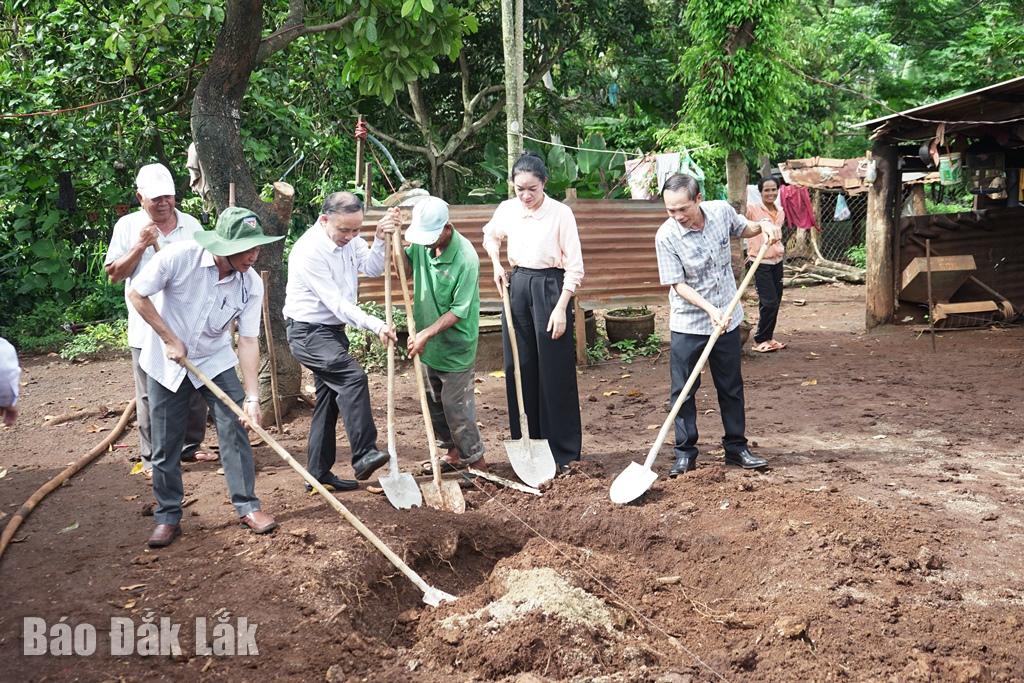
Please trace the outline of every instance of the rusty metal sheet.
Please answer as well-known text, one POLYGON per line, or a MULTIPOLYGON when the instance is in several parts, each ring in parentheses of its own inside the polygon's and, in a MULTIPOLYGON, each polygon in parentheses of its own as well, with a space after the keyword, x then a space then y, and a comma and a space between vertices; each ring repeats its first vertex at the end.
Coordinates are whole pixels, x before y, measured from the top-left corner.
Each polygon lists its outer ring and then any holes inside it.
MULTIPOLYGON (((667 217, 661 200, 592 200, 578 199, 567 203, 572 207, 579 229, 584 261, 585 277, 579 293, 583 304, 600 306, 641 303, 662 303, 667 301, 667 288, 659 284, 654 240, 657 229, 667 217)), ((500 309, 500 300, 493 282, 493 268, 483 248, 483 227, 493 215, 496 205, 453 205, 450 210, 451 220, 457 230, 473 243, 481 260, 481 305, 484 310, 500 309)), ((383 301, 384 280, 380 277, 360 279, 360 300, 383 301)), ((363 235, 370 236, 383 211, 377 209, 366 211, 363 235)), ((397 277, 393 276, 394 293, 399 294, 397 277)))
MULTIPOLYGON (((868 160, 864 157, 843 160, 820 157, 790 160, 779 163, 780 172, 787 183, 814 189, 840 189, 850 195, 855 195, 866 192, 869 186, 865 179, 868 168, 868 160)), ((914 184, 939 182, 938 172, 924 173, 903 173, 903 184, 914 184)))

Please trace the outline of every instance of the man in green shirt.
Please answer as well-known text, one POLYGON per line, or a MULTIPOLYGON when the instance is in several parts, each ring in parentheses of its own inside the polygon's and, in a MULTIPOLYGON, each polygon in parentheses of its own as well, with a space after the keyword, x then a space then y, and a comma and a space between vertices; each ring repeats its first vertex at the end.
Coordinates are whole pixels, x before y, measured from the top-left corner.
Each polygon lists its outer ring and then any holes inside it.
POLYGON ((410 226, 404 237, 412 244, 405 252, 407 269, 411 267, 414 286, 413 312, 418 333, 407 342, 410 356, 419 354, 426 373, 427 398, 435 433, 441 448, 448 449, 441 463, 445 471, 470 466, 481 467, 484 448, 476 422, 474 390, 474 369, 479 333, 479 258, 470 241, 458 233, 450 222, 448 205, 437 197, 427 197, 415 205, 410 226))

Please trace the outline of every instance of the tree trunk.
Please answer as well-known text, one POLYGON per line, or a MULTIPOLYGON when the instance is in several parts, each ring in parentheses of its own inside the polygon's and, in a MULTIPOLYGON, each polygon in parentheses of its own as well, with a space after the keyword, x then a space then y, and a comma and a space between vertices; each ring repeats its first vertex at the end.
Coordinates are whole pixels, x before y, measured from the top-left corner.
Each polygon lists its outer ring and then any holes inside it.
MULTIPOLYGON (((284 188, 275 187, 275 200, 268 203, 261 200, 245 160, 240 133, 240 114, 243 100, 261 42, 263 0, 227 0, 225 19, 208 66, 196 88, 191 119, 193 138, 210 187, 211 197, 219 212, 228 206, 229 183, 234 183, 236 204, 251 209, 260 217, 264 232, 273 235, 288 234, 293 196, 284 188)), ((267 295, 270 301, 271 325, 278 361, 278 388, 284 398, 281 409, 286 415, 299 392, 300 366, 287 350, 282 311, 285 288, 282 265, 284 240, 264 246, 255 270, 270 270, 271 285, 267 295)), ((261 373, 261 395, 269 393, 269 373, 261 373)))
MULTIPOLYGON (((745 157, 740 151, 730 151, 727 156, 726 167, 728 201, 741 215, 746 213, 746 190, 748 179, 748 169, 745 157)), ((735 279, 739 282, 743 276, 745 257, 737 239, 733 242, 732 255, 732 267, 735 279)))
POLYGON ((895 270, 897 266, 893 257, 893 244, 896 239, 896 198, 900 188, 896 149, 891 145, 876 141, 872 150, 872 156, 876 163, 876 177, 868 191, 866 233, 866 253, 867 265, 865 274, 866 290, 866 327, 870 329, 891 320, 895 310, 895 270))

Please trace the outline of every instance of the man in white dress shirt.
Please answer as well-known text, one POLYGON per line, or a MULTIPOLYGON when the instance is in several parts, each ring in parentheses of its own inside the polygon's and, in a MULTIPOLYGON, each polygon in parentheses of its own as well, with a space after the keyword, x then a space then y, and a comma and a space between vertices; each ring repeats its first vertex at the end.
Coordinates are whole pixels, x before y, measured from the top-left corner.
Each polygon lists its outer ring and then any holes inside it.
MULTIPOLYGON (((147 327, 133 306, 128 302, 133 280, 160 248, 172 243, 192 240, 194 234, 203 230, 196 218, 175 209, 175 186, 170 171, 162 164, 150 164, 140 168, 136 181, 140 210, 120 218, 115 225, 105 260, 105 269, 112 282, 124 281, 128 317, 127 336, 131 353, 135 384, 137 422, 139 433, 139 453, 146 475, 151 475, 150 414, 146 375, 138 363, 147 327)), ((181 460, 187 461, 216 459, 216 457, 197 452, 205 433, 208 406, 197 394, 190 406, 181 460)))
POLYGON ((152 420, 153 488, 157 503, 154 515, 157 525, 148 542, 151 548, 167 546, 179 535, 183 493, 180 456, 184 435, 184 418, 193 395, 199 393, 213 411, 220 446, 223 469, 232 504, 243 525, 258 533, 267 533, 278 526, 273 517, 262 511, 254 490, 255 472, 252 452, 244 427, 261 421, 258 375, 259 357, 258 339, 264 290, 261 279, 251 270, 263 245, 284 238, 264 235, 255 212, 234 206, 220 214, 215 231, 196 233, 193 242, 172 244, 160 251, 134 280, 128 299, 149 326, 139 362, 147 375, 152 420), (186 357, 234 401, 242 404, 247 418, 245 426, 198 378, 186 372, 179 360, 186 357), (238 356, 232 348, 231 322, 238 319, 238 356), (240 365, 245 391, 234 369, 240 365))
POLYGON ((385 344, 396 339, 395 332, 382 320, 364 312, 356 304, 359 272, 371 277, 382 276, 385 262, 384 233, 392 231, 400 218, 399 209, 390 209, 378 223, 372 248, 359 234, 363 219, 363 204, 357 196, 348 192, 337 192, 325 198, 320 217, 295 243, 289 256, 288 279, 283 313, 287 321, 287 335, 291 351, 298 361, 314 373, 316 392, 316 402, 309 434, 307 469, 318 481, 339 491, 356 489, 357 481, 341 479, 330 471, 336 460, 336 424, 339 412, 343 419, 351 451, 351 460, 356 479, 365 480, 389 459, 377 447, 377 431, 372 414, 366 373, 348 351, 349 343, 345 328, 349 325, 373 332, 385 344))

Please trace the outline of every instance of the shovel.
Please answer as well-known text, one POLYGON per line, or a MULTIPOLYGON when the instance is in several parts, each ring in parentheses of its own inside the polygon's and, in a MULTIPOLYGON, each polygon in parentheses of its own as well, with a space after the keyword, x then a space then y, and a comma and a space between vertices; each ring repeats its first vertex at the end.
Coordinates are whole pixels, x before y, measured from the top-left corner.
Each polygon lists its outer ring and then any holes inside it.
POLYGON ((536 439, 528 438, 528 425, 523 396, 517 340, 510 307, 508 292, 502 288, 501 293, 514 364, 516 393, 520 419, 521 438, 505 440, 504 444, 510 464, 518 477, 530 487, 537 487, 556 476, 556 465, 549 443, 546 439, 536 439))
MULTIPOLYGON (((413 362, 421 408, 424 419, 432 469, 433 481, 421 485, 423 501, 432 508, 450 511, 456 513, 464 513, 466 505, 464 497, 458 482, 451 480, 442 480, 440 460, 437 451, 437 446, 426 395, 422 365, 419 355, 414 355, 413 362)), ((404 263, 405 256, 402 251, 400 234, 396 228, 392 254, 399 274, 407 317, 408 336, 413 340, 416 334, 415 323, 404 263)))
MULTIPOLYGON (((423 592, 423 600, 426 604, 437 607, 442 601, 455 601, 454 596, 429 585, 384 543, 318 481, 311 475, 268 433, 259 425, 251 425, 252 429, 290 466, 364 537, 416 586, 423 592)), ((187 370, 200 379, 207 388, 226 406, 240 418, 247 419, 240 407, 203 373, 195 367, 186 356, 179 361, 187 370)))
MULTIPOLYGON (((422 506, 423 498, 412 474, 399 472, 395 441, 394 413, 395 411, 394 400, 395 352, 394 342, 388 341, 387 353, 387 448, 389 456, 389 469, 386 475, 379 477, 378 481, 389 502, 397 509, 407 509, 422 506)), ((391 233, 385 233, 385 295, 386 323, 389 329, 393 326, 391 269, 391 233)))
MULTIPOLYGON (((655 460, 678 413, 707 361, 716 342, 722 333, 722 329, 716 326, 703 351, 674 404, 645 460, 643 466, 633 461, 613 482, 610 489, 610 499, 617 504, 626 504, 638 498, 651 488, 658 476, 652 469, 655 460)), ((766 239, 750 268, 722 315, 726 319, 730 319, 744 292, 766 252, 769 245, 766 239)))

